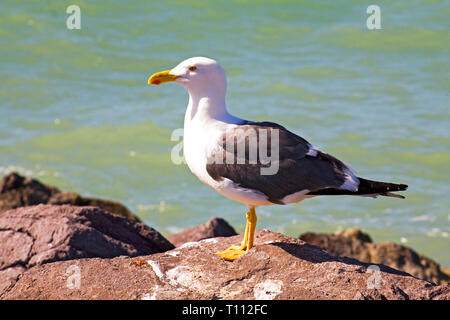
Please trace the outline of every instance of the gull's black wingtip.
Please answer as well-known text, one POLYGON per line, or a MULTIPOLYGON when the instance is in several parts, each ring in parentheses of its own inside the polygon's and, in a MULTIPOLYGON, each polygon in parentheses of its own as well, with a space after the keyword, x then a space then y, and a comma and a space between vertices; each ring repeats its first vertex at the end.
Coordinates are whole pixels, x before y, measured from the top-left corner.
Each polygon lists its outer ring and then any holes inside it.
POLYGON ((408 189, 408 185, 377 181, 370 180, 358 177, 360 183, 357 191, 352 191, 344 189, 328 188, 308 193, 312 195, 359 195, 364 196, 364 195, 376 197, 378 195, 403 199, 406 198, 402 195, 396 194, 392 192, 404 191, 408 189))

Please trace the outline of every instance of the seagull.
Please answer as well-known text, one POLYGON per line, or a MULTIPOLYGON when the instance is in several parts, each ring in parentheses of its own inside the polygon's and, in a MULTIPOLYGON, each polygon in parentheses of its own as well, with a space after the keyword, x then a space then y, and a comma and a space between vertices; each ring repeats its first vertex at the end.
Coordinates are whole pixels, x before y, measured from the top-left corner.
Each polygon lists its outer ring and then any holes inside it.
POLYGON ((225 197, 244 204, 248 207, 244 237, 240 245, 234 245, 216 254, 225 260, 232 261, 247 253, 253 247, 257 218, 255 210, 259 206, 282 205, 299 202, 305 199, 325 195, 349 195, 371 197, 383 196, 405 198, 393 192, 407 190, 407 185, 368 180, 357 176, 355 171, 347 164, 333 156, 320 150, 306 140, 276 123, 266 121, 260 122, 245 120, 232 115, 227 111, 225 98, 227 86, 226 74, 223 68, 215 60, 204 57, 193 57, 179 63, 174 69, 154 73, 148 80, 148 84, 157 85, 170 82, 176 82, 187 90, 189 99, 185 115, 183 149, 186 162, 190 170, 202 182, 225 197))

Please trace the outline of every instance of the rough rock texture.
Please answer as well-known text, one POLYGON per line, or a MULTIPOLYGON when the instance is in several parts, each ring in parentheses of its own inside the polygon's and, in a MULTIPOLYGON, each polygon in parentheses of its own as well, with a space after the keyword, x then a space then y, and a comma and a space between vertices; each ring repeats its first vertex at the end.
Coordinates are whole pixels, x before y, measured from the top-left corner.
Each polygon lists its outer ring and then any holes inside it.
POLYGON ((182 231, 182 232, 170 235, 166 238, 177 247, 187 242, 198 241, 210 238, 217 237, 225 237, 237 235, 237 234, 233 227, 229 225, 227 221, 221 218, 213 217, 204 224, 191 228, 182 231))
POLYGON ((438 286, 382 265, 372 266, 353 259, 334 256, 316 247, 299 240, 268 231, 263 230, 256 233, 256 246, 246 255, 233 262, 226 262, 213 253, 230 245, 240 243, 241 236, 208 239, 197 242, 190 242, 172 250, 136 258, 120 257, 109 259, 95 258, 56 262, 34 267, 23 273, 16 285, 0 295, 1 299, 450 299, 450 285, 438 286))
POLYGON ((72 192, 62 191, 55 187, 49 185, 43 184, 37 180, 23 177, 16 173, 12 173, 4 177, 0 182, 0 212, 20 207, 41 204, 70 204, 78 206, 96 206, 110 212, 124 216, 140 222, 139 218, 132 213, 123 205, 116 201, 84 197, 72 192))
POLYGON ((299 238, 311 244, 315 245, 328 252, 337 256, 353 258, 363 262, 386 265, 396 269, 404 271, 418 278, 423 279, 438 284, 450 283, 450 275, 434 261, 422 255, 407 247, 390 242, 378 243, 373 243, 369 235, 358 229, 351 229, 330 234, 324 234, 308 233, 302 234, 299 238))
POLYGON ((122 255, 133 256, 164 252, 175 247, 154 229, 143 224, 117 215, 106 212, 96 207, 80 207, 68 205, 59 206, 49 205, 37 205, 0 212, 0 293, 15 282, 19 274, 32 266, 55 261, 94 257, 110 258, 122 255))

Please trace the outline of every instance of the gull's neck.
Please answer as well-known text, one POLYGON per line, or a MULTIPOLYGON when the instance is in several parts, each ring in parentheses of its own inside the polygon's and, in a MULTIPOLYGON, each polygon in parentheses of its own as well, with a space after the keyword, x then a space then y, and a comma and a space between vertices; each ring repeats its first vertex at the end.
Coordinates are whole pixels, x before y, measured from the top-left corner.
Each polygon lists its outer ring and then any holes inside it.
POLYGON ((242 122, 242 120, 229 114, 226 108, 225 97, 225 91, 219 90, 215 90, 196 92, 189 89, 189 101, 185 116, 185 128, 192 123, 202 123, 206 125, 210 123, 217 122, 229 123, 229 124, 242 122))

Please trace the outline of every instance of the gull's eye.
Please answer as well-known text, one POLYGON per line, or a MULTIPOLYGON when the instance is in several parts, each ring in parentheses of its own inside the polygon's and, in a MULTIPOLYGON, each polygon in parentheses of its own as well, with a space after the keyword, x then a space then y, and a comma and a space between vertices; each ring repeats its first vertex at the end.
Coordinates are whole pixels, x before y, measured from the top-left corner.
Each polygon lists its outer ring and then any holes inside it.
POLYGON ((190 66, 189 69, 191 71, 196 71, 197 69, 197 67, 195 66, 190 66))

